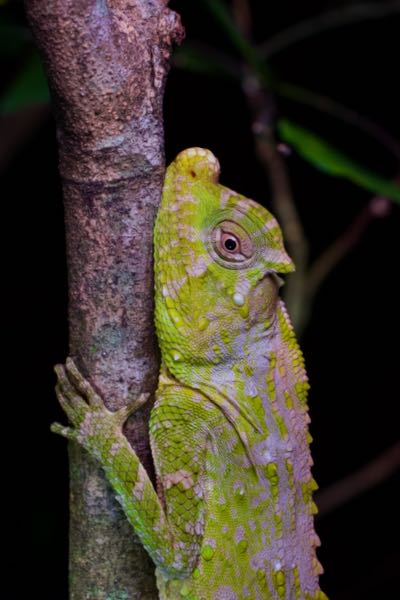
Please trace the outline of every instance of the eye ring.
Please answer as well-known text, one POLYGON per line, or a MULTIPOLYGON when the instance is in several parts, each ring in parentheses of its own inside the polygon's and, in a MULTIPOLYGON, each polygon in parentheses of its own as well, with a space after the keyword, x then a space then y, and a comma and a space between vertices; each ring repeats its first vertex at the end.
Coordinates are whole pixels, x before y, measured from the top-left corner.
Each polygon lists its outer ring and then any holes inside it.
POLYGON ((211 232, 212 252, 213 257, 224 266, 232 268, 240 268, 249 265, 255 253, 255 249, 252 241, 249 235, 242 226, 235 222, 226 220, 218 223, 211 232))

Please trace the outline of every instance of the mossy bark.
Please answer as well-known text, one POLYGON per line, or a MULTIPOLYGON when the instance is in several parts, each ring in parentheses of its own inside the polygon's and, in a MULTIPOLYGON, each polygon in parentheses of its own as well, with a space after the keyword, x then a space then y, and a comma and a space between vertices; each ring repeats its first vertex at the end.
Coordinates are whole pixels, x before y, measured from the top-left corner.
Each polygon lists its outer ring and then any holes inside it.
MULTIPOLYGON (((52 95, 59 144, 60 168, 64 191, 69 283, 70 352, 83 372, 113 410, 123 406, 129 397, 143 391, 153 391, 157 382, 158 365, 153 327, 152 235, 153 223, 161 192, 164 169, 162 102, 171 44, 182 37, 183 31, 177 16, 167 8, 164 0, 117 0, 100 2, 96 0, 26 0, 26 10, 44 62, 52 95)), ((152 565, 118 506, 102 473, 82 450, 70 445, 70 600, 114 600, 157 598, 152 565)), ((129 420, 125 432, 146 467, 152 472, 147 433, 148 405, 129 420)))

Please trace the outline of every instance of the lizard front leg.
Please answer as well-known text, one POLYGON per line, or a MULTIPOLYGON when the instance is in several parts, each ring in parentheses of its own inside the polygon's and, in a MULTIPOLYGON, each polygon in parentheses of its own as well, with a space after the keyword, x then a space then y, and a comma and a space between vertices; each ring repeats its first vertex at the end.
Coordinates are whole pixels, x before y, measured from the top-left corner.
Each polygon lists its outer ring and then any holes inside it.
POLYGON ((193 570, 196 557, 191 553, 186 553, 183 548, 188 544, 187 533, 181 531, 169 523, 163 507, 146 472, 122 431, 122 426, 127 417, 147 400, 148 394, 142 394, 125 408, 113 413, 106 408, 102 399, 80 373, 71 359, 67 359, 65 367, 59 364, 55 369, 58 379, 56 390, 57 396, 71 424, 70 428, 57 423, 52 425, 52 431, 78 443, 99 461, 120 502, 127 517, 156 565, 166 578, 171 577, 183 578, 193 570))

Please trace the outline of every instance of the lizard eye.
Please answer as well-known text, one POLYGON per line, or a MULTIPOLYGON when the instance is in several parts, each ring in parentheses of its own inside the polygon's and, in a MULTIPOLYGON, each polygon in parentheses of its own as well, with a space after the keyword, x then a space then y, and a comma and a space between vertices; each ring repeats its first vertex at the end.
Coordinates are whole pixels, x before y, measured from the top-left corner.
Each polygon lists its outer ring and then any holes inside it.
POLYGON ((214 249, 219 257, 227 261, 237 263, 243 262, 252 257, 254 252, 252 241, 246 231, 239 224, 229 221, 224 221, 216 226, 212 234, 212 240, 214 249))
POLYGON ((232 234, 226 233, 224 231, 221 237, 221 243, 224 248, 226 251, 231 253, 240 252, 240 241, 232 234))

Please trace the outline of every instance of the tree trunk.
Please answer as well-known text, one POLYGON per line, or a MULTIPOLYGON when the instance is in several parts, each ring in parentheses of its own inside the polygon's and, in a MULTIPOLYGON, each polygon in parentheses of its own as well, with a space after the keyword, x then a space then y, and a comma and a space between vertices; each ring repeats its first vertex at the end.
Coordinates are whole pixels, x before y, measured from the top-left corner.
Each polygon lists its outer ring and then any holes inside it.
MULTIPOLYGON (((158 365, 153 327, 152 236, 153 223, 160 196, 164 171, 162 101, 171 43, 182 38, 183 31, 178 17, 167 8, 163 0, 26 0, 26 10, 45 64, 52 95, 59 145, 60 167, 64 192, 69 284, 70 353, 112 411, 124 405, 129 395, 154 390, 157 381, 158 365)), ((80 448, 70 445, 70 599, 75 600, 123 600, 157 598, 152 565, 116 502, 103 474, 80 448)), ((126 427, 126 434, 145 465, 152 472, 147 432, 148 406, 131 418, 126 427)))

